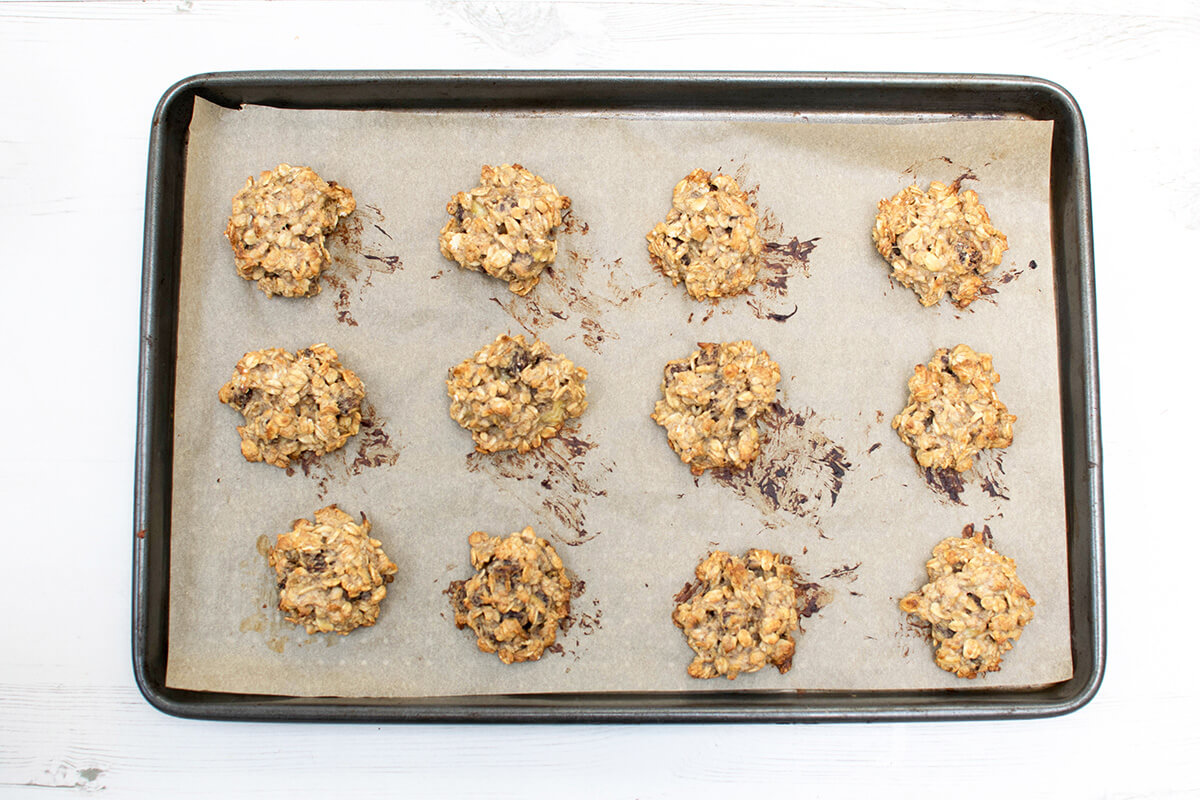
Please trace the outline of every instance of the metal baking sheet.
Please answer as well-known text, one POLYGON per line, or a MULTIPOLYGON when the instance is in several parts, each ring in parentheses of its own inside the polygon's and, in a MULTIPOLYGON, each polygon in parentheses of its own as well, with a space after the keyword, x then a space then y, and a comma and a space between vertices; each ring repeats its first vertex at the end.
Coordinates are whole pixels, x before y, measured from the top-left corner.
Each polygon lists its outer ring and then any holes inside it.
MULTIPOLYGON (((538 719, 740 719, 885 718, 900 707, 893 696, 935 715, 990 716, 993 701, 1008 696, 1007 715, 1059 713, 1086 701, 1098 684, 1102 652, 1102 614, 1090 615, 1091 659, 1081 658, 1080 567, 1071 451, 1079 443, 1065 409, 1081 391, 1094 399, 1094 359, 1080 388, 1069 387, 1078 360, 1066 354, 1072 338, 1082 341, 1084 355, 1091 359, 1090 313, 1070 320, 1064 312, 1072 291, 1082 283, 1080 309, 1090 308, 1090 253, 1087 242, 1086 157, 1079 118, 1065 93, 1051 85, 1028 79, 965 79, 916 76, 814 76, 410 75, 272 75, 205 76, 184 82, 164 98, 156 125, 148 202, 147 245, 147 323, 176 322, 178 307, 179 245, 177 237, 166 269, 154 260, 154 241, 180 227, 182 183, 176 184, 175 206, 162 197, 154 166, 164 158, 162 125, 175 103, 186 106, 172 151, 179 154, 171 174, 177 181, 183 170, 184 136, 194 97, 235 107, 243 103, 285 107, 511 111, 631 111, 642 114, 726 110, 843 116, 854 122, 1013 115, 1055 121, 1051 172, 1052 236, 1056 274, 1068 535, 1074 678, 1046 689, 878 693, 825 692, 783 696, 740 691, 704 696, 658 692, 630 695, 642 709, 652 700, 667 702, 659 715, 631 715, 618 694, 475 697, 464 709, 461 699, 337 700, 334 714, 322 700, 183 692, 166 686, 161 674, 148 676, 150 620, 144 557, 161 534, 169 547, 170 504, 166 503, 162 529, 140 524, 138 588, 135 661, 146 696, 165 710, 192 715, 276 719, 282 701, 290 711, 281 716, 353 718, 370 709, 369 719, 524 718, 532 707, 538 719), (1066 164, 1075 170, 1079 190, 1070 203, 1062 203, 1063 128, 1078 134, 1066 164), (171 283, 171 301, 164 306, 151 283, 156 270, 171 283), (1045 699, 1082 678, 1086 689, 1055 705, 1045 699), (1064 243, 1062 230, 1073 214, 1082 238, 1064 243), (873 80, 876 86, 858 105, 842 103, 873 80), (1007 105, 996 101, 1001 84, 1023 100, 1007 105), (950 105, 937 103, 941 92, 956 89, 950 105), (186 697, 186 707, 167 707, 174 696, 186 697), (325 97, 310 94, 329 80, 325 97), (219 712, 224 701, 241 711, 219 712), (868 708, 850 700, 865 697, 868 708)), ((148 396, 143 394, 139 477, 146 475, 147 445, 159 448, 150 472, 164 472, 169 486, 171 436, 147 443, 148 396)), ((1087 520, 1094 539, 1087 566, 1100 576, 1098 465, 1086 474, 1094 508, 1087 520)), ((166 374, 143 362, 143 392, 157 387, 168 406, 173 398, 174 352, 166 374)), ((159 624, 166 628, 167 571, 160 570, 159 624)), ((154 489, 139 479, 139 513, 150 509, 154 489)), ((1102 610, 1099 580, 1089 599, 1102 610)), ((1094 435, 1095 405, 1089 401, 1091 430, 1094 435)))

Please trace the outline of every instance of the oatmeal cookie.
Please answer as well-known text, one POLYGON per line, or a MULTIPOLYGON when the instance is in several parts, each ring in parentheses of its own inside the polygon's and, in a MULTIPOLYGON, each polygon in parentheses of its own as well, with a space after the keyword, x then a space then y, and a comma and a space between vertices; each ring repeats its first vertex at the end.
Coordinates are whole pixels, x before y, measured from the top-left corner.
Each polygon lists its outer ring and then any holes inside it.
POLYGON ((449 415, 472 435, 479 453, 492 453, 513 448, 523 454, 558 434, 567 420, 581 416, 587 407, 585 382, 588 372, 562 355, 553 353, 545 342, 537 340, 528 345, 523 335, 509 336, 502 333, 496 340, 450 370, 446 388, 451 401, 449 415))
POLYGON ((754 672, 771 663, 783 674, 790 670, 795 647, 792 632, 799 628, 795 574, 789 559, 766 550, 752 549, 741 559, 722 551, 711 552, 695 569, 696 584, 689 583, 676 599, 677 605, 672 616, 674 623, 683 630, 689 647, 697 654, 687 669, 693 678, 710 678, 723 675, 732 680, 741 672, 754 672))
POLYGON ((378 618, 381 603, 387 593, 386 584, 391 582, 398 569, 381 548, 381 542, 369 536, 371 525, 363 514, 361 525, 334 504, 314 512, 315 521, 297 519, 290 532, 279 534, 276 542, 267 555, 269 565, 275 570, 280 597, 279 608, 290 622, 304 626, 309 634, 333 632, 343 635, 360 626, 373 626, 378 618))
POLYGON ((484 165, 481 170, 480 186, 454 195, 446 207, 451 220, 442 228, 439 241, 441 253, 464 268, 482 272, 507 282, 512 293, 524 296, 537 284, 544 269, 554 262, 557 253, 556 228, 563 223, 562 213, 570 209, 570 198, 559 194, 555 187, 518 164, 495 167, 484 165))
POLYGON ((285 163, 273 170, 263 171, 257 180, 248 177, 245 185, 233 198, 231 215, 225 233, 233 249, 237 271, 244 279, 256 281, 264 294, 291 297, 311 296, 320 292, 319 274, 331 261, 325 246, 325 237, 334 230, 340 219, 355 211, 355 201, 349 189, 323 180, 309 167, 295 167, 285 163))
POLYGON ((957 184, 949 186, 933 181, 927 193, 914 185, 906 188, 889 200, 879 201, 873 236, 878 251, 892 267, 892 275, 898 282, 914 291, 923 306, 935 306, 948 291, 956 307, 964 308, 976 299, 983 284, 982 277, 999 264, 1008 245, 1006 237, 992 226, 988 213, 973 190, 960 192, 957 184))
POLYGON ((729 343, 699 343, 699 349, 686 358, 667 362, 661 387, 663 398, 657 402, 651 418, 665 429, 671 446, 697 476, 707 469, 726 467, 742 469, 755 459, 759 451, 758 418, 768 410, 774 401, 780 377, 780 368, 766 353, 757 351, 748 340, 729 343))
POLYGON ((571 584, 561 560, 552 545, 536 535, 530 526, 505 538, 491 536, 481 531, 473 532, 468 539, 471 563, 477 573, 467 581, 451 581, 449 594, 457 628, 470 627, 477 637, 477 648, 486 653, 495 653, 504 664, 536 660, 556 641, 556 627, 570 612, 571 584))
POLYGON ((926 565, 929 581, 921 589, 906 596, 899 603, 900 609, 931 624, 937 665, 959 677, 974 678, 979 674, 999 670, 1003 656, 1021 636, 1024 626, 1032 620, 1034 601, 1017 575, 1015 562, 984 545, 982 534, 968 527, 971 538, 954 537, 945 539, 934 548, 933 557, 926 565))
POLYGON ((1013 423, 1017 419, 998 398, 994 386, 1001 379, 993 369, 991 355, 976 352, 963 343, 950 350, 940 347, 928 365, 917 365, 908 383, 909 395, 906 407, 891 422, 902 440, 912 448, 914 458, 921 467, 966 471, 971 467, 974 457, 982 448, 1005 448, 1013 442, 1013 423))
POLYGON ((764 244, 757 230, 758 216, 734 178, 696 169, 675 186, 671 208, 664 222, 658 223, 646 237, 652 263, 677 285, 682 278, 689 295, 698 300, 735 295, 747 289, 757 277, 764 244))
POLYGON ((247 462, 263 461, 285 469, 293 461, 306 461, 338 449, 359 430, 364 389, 361 380, 350 370, 342 366, 334 349, 324 344, 315 344, 292 354, 277 347, 246 353, 236 366, 231 380, 219 390, 218 400, 242 412, 246 425, 236 427, 241 440, 241 451, 247 462))

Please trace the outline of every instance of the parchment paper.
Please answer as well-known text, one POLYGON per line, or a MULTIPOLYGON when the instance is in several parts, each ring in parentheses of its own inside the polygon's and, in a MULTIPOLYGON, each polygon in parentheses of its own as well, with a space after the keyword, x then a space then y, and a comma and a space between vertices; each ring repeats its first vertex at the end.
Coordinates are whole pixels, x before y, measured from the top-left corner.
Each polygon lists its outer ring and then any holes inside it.
POLYGON ((558 691, 870 689, 1029 686, 1065 680, 1072 675, 1048 183, 1051 124, 1017 119, 873 123, 725 113, 654 115, 292 111, 254 107, 229 111, 198 100, 188 146, 175 425, 168 684, 180 688, 293 695, 408 696, 558 691), (714 547, 741 553, 751 546, 789 554, 827 604, 802 621, 793 668, 702 682, 686 676, 692 653, 670 618, 675 596, 714 547), (270 346, 294 349, 329 342, 367 385, 370 421, 350 444, 306 473, 243 461, 235 428, 242 418, 216 398, 243 352, 270 346), (765 348, 782 367, 781 408, 752 475, 693 478, 650 418, 666 361, 688 355, 698 342, 743 339, 765 348), (997 550, 1012 557, 1037 603, 1035 618, 999 673, 965 682, 935 667, 928 637, 897 609, 898 598, 922 585, 932 546, 970 523, 989 526, 997 550), (471 438, 448 417, 445 372, 500 333, 533 332, 588 370, 589 409, 569 435, 528 456, 472 454, 471 438), (996 291, 962 312, 945 303, 926 310, 909 290, 892 283, 870 237, 877 202, 908 184, 959 179, 978 192, 1011 246, 990 284, 996 291), (286 160, 353 189, 359 207, 329 247, 335 261, 322 294, 312 299, 269 298, 236 274, 223 232, 232 196, 246 178, 286 160), (508 666, 476 650, 473 634, 455 629, 445 588, 470 574, 466 538, 475 529, 506 535, 528 524, 552 541, 577 579, 571 626, 540 662, 508 666), (343 636, 308 636, 279 613, 264 547, 296 519, 334 501, 350 513, 365 512, 400 571, 375 626, 343 636), (555 267, 525 300, 511 295, 503 284, 441 258, 436 241, 451 194, 476 185, 481 163, 520 162, 573 198, 555 267), (701 305, 650 267, 643 236, 667 212, 674 184, 696 166, 735 175, 752 194, 770 244, 761 284, 747 296, 701 305), (960 341, 994 355, 1000 396, 1018 418, 1012 447, 983 458, 960 486, 929 484, 889 425, 904 403, 912 367, 960 341))

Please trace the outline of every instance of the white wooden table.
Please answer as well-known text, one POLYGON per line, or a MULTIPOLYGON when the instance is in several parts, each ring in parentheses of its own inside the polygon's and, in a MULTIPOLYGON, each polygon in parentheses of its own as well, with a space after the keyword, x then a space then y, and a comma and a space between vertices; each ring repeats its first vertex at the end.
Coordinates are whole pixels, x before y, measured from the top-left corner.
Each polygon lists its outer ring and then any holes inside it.
POLYGON ((0 795, 45 797, 47 787, 147 796, 354 794, 377 787, 396 794, 525 797, 544 793, 651 798, 696 793, 781 791, 786 796, 1200 797, 1196 613, 1200 528, 1194 512, 1197 268, 1200 228, 1200 155, 1195 79, 1200 72, 1200 4, 1187 0, 1017 0, 988 13, 972 0, 828 0, 818 3, 612 2, 536 3, 172 2, 0 2, 0 200, 4 375, 0 496, 7 511, 1 562, 8 600, 0 633, 0 795), (510 69, 678 69, 911 71, 1030 74, 1060 82, 1077 97, 1088 125, 1093 187, 1104 427, 1110 649, 1105 683, 1091 705, 1062 719, 1001 723, 749 726, 513 727, 223 724, 172 719, 146 705, 134 686, 130 666, 130 545, 143 197, 150 116, 161 93, 177 79, 200 71, 283 68, 510 69))

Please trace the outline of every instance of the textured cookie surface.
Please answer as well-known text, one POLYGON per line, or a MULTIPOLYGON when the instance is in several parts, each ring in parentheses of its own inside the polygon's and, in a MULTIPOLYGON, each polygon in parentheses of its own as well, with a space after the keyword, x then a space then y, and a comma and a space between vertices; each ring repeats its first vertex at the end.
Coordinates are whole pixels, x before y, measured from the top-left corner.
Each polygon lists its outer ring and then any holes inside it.
POLYGON ((758 455, 760 444, 757 420, 773 405, 780 376, 779 366, 764 352, 757 351, 750 342, 745 340, 731 343, 699 343, 699 349, 686 358, 667 362, 661 387, 663 397, 656 404, 651 418, 665 429, 671 446, 697 476, 707 469, 725 467, 743 469, 758 455))
POLYGON ((231 215, 225 233, 233 249, 237 271, 245 279, 255 281, 268 296, 277 295, 292 297, 316 295, 320 290, 319 276, 331 260, 325 245, 325 236, 333 231, 340 219, 355 211, 355 201, 349 189, 324 181, 310 167, 296 167, 285 163, 272 170, 262 172, 258 179, 248 178, 245 185, 233 198, 231 215))
POLYGON ((364 389, 362 382, 352 371, 342 365, 335 350, 324 344, 315 344, 293 354, 279 348, 270 348, 247 353, 237 364, 231 380, 219 390, 219 400, 243 413, 245 424, 237 428, 241 441, 241 451, 247 462, 263 461, 285 469, 291 462, 312 459, 338 449, 359 430, 364 389))
POLYGON ((1005 448, 1013 442, 1013 424, 1016 418, 998 398, 995 388, 1001 377, 993 370, 991 355, 978 353, 963 343, 951 349, 940 348, 928 365, 917 365, 908 383, 909 396, 905 409, 892 420, 892 425, 902 440, 912 448, 914 458, 921 467, 965 471, 971 467, 974 457, 983 448, 1005 448))
POLYGON ((506 664, 536 660, 555 642, 558 624, 570 613, 571 582, 554 547, 527 527, 505 538, 491 536, 481 531, 473 532, 468 539, 471 563, 477 572, 469 580, 451 582, 449 591, 457 628, 469 627, 476 634, 478 648, 485 653, 494 653, 506 664))
POLYGON ((268 562, 276 573, 280 608, 291 622, 305 626, 308 633, 335 632, 344 635, 357 627, 374 625, 379 615, 380 604, 387 594, 386 584, 391 582, 398 569, 382 550, 381 542, 369 536, 371 525, 363 514, 360 525, 334 504, 314 512, 315 520, 297 519, 290 532, 279 534, 276 543, 268 552, 268 562))
POLYGON ((740 672, 754 672, 771 664, 784 674, 790 669, 795 646, 792 634, 799 626, 794 570, 787 559, 765 550, 752 549, 741 559, 719 550, 710 554, 695 568, 696 583, 687 585, 678 598, 672 619, 683 631, 689 647, 697 654, 687 669, 693 678, 726 677, 733 680, 740 672))
POLYGON ((494 167, 486 165, 481 168, 480 185, 468 191, 455 194, 446 207, 451 218, 442 229, 439 242, 442 254, 467 269, 482 272, 507 282, 511 291, 523 297, 537 284, 544 269, 555 261, 557 251, 556 228, 563 223, 562 215, 570 206, 570 199, 559 194, 555 187, 517 164, 494 167))
POLYGON ((902 610, 931 624, 937 665, 959 677, 974 678, 979 674, 999 670, 1003 656, 1021 636, 1024 626, 1032 620, 1034 601, 1017 575, 1015 562, 985 546, 980 532, 969 538, 946 538, 933 549, 933 558, 926 563, 929 582, 919 590, 904 597, 898 604, 902 610))
POLYGON ((747 289, 757 278, 764 244, 757 229, 758 216, 749 203, 747 195, 732 177, 696 169, 676 185, 673 193, 672 206, 664 222, 658 223, 647 236, 651 262, 677 285, 682 279, 688 292, 696 300, 734 295, 747 289))
POLYGON ((873 235, 877 250, 891 265, 893 278, 916 293, 923 306, 933 306, 948 292, 956 306, 965 307, 975 300, 983 284, 982 277, 999 264, 1008 245, 1006 237, 992 226, 988 213, 973 190, 960 191, 958 186, 932 182, 927 193, 913 184, 890 199, 880 200, 873 235))
POLYGON ((557 435, 567 420, 581 416, 587 407, 585 382, 588 372, 562 355, 553 353, 545 342, 537 340, 528 345, 523 335, 509 336, 503 333, 496 340, 450 370, 446 388, 451 401, 450 416, 471 433, 478 452, 489 453, 511 449, 523 453, 541 445, 544 440, 557 435))

